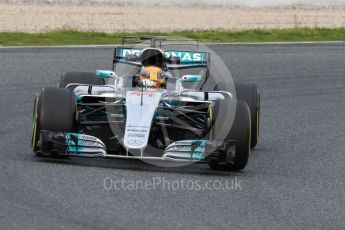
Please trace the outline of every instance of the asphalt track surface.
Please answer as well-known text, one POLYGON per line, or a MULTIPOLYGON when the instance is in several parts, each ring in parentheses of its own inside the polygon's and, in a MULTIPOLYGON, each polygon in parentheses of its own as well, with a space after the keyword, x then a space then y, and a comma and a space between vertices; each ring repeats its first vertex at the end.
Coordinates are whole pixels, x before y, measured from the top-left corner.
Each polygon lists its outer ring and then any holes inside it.
POLYGON ((35 93, 43 86, 56 86, 59 73, 71 70, 93 70, 108 68, 111 63, 112 48, 48 48, 0 49, 0 118, 1 122, 0 137, 0 229, 7 229, 289 229, 345 229, 344 213, 345 143, 345 44, 280 44, 276 45, 221 45, 212 47, 228 64, 235 79, 257 83, 261 90, 262 104, 261 137, 258 146, 252 153, 247 168, 241 172, 213 172, 205 165, 196 165, 176 169, 155 167, 138 161, 91 159, 39 159, 33 156, 30 149, 33 99, 35 93), (182 188, 158 186, 154 189, 120 190, 104 188, 104 180, 107 176, 115 180, 151 181, 157 177, 171 182, 183 179, 204 185, 208 181, 225 184, 238 181, 237 187, 221 189, 198 189, 182 188))

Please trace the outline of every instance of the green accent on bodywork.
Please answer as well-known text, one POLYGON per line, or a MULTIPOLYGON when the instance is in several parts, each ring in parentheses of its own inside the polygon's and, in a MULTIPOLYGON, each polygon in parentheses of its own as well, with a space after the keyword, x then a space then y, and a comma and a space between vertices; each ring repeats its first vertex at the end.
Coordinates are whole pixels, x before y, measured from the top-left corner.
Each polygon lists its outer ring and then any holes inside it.
POLYGON ((185 75, 182 77, 182 81, 185 82, 200 82, 202 80, 202 76, 198 75, 185 75))
POLYGON ((76 153, 83 150, 85 148, 78 146, 68 146, 67 149, 68 152, 72 152, 76 153))
POLYGON ((65 134, 65 138, 68 139, 72 138, 71 137, 71 135, 76 136, 77 136, 79 139, 82 134, 78 133, 72 133, 66 132, 65 134))
POLYGON ((192 153, 191 151, 192 158, 196 158, 200 159, 205 157, 204 154, 205 154, 206 146, 208 142, 208 140, 196 140, 192 142, 192 153), (199 144, 193 151, 193 145, 198 144, 199 142, 199 144))
POLYGON ((112 78, 116 77, 115 73, 113 71, 103 70, 97 70, 96 72, 96 76, 102 78, 112 78))
POLYGON ((192 153, 192 158, 195 159, 204 159, 205 157, 203 153, 197 152, 199 153, 192 153))
POLYGON ((79 146, 78 146, 82 140, 78 139, 80 138, 82 134, 78 133, 65 133, 65 136, 67 148, 66 147, 67 152, 71 152, 76 153, 83 150, 84 148, 85 147, 79 146), (79 143, 75 143, 72 139, 71 136, 76 136, 77 138, 77 142, 79 143))
POLYGON ((77 103, 81 103, 82 101, 83 96, 79 95, 76 96, 77 102, 77 103))

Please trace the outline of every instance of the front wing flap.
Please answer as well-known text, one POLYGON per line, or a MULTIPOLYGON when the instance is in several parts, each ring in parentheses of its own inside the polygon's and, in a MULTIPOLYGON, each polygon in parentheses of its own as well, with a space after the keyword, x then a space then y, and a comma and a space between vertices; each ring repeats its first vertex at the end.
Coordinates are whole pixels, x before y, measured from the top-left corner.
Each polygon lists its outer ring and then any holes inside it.
POLYGON ((52 132, 46 131, 42 133, 42 149, 43 153, 58 154, 62 155, 77 156, 106 156, 106 147, 102 141, 96 137, 88 135, 76 133, 52 132))
POLYGON ((171 144, 166 148, 163 155, 163 159, 180 160, 201 161, 206 159, 210 153, 213 153, 218 147, 218 143, 213 142, 206 140, 184 140, 182 141, 178 141, 171 144))

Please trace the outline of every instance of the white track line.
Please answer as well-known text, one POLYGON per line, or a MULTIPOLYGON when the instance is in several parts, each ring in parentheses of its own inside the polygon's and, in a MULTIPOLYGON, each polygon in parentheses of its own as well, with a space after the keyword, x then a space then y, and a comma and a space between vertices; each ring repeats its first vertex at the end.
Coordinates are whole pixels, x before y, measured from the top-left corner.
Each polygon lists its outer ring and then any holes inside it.
MULTIPOLYGON (((243 42, 223 43, 200 43, 200 45, 279 45, 298 44, 345 44, 345 41, 327 41, 315 42, 311 42, 307 41, 309 42, 243 42)), ((103 48, 119 46, 122 44, 113 44, 111 45, 71 45, 51 46, 1 46, 0 44, 0 49, 14 49, 41 48, 103 48)))

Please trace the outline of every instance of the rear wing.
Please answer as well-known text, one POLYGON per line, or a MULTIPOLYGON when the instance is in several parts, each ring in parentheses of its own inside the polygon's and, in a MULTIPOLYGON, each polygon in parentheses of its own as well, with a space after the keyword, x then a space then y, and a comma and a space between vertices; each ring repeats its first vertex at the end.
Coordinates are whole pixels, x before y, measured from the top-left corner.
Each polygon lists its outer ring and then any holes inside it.
POLYGON ((165 36, 145 35, 142 35, 138 36, 124 36, 122 40, 122 46, 124 46, 132 44, 145 44, 151 47, 156 47, 161 48, 165 46, 182 45, 195 45, 198 49, 199 45, 199 44, 198 40, 175 36, 165 36))
MULTIPOLYGON (((164 51, 167 64, 168 68, 189 68, 204 67, 208 68, 209 64, 210 56, 209 52, 192 51, 166 50, 168 51, 164 51), (177 58, 180 60, 174 63, 173 61, 169 62, 169 60, 173 60, 177 58)), ((138 48, 124 47, 115 48, 113 64, 119 63, 123 63, 133 65, 141 65, 140 57, 143 49, 138 48)))

